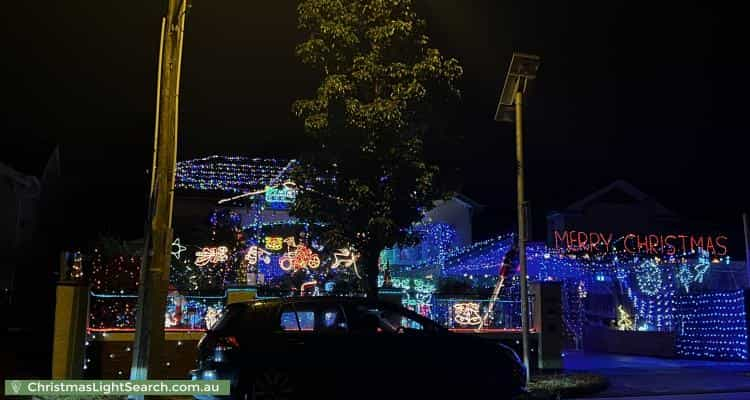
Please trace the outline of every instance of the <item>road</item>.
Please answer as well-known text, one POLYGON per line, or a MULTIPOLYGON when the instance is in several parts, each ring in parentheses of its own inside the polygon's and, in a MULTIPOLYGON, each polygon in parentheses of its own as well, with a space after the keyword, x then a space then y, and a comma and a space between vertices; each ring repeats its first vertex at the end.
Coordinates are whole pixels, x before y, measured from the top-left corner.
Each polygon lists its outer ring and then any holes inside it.
POLYGON ((625 398, 641 400, 654 399, 662 400, 673 399, 725 399, 729 400, 742 399, 750 400, 750 362, 721 362, 701 360, 668 359, 636 356, 574 352, 566 354, 564 361, 565 372, 581 372, 586 371, 601 374, 610 380, 610 387, 596 396, 610 400, 625 398))
POLYGON ((695 394, 673 395, 647 396, 623 397, 599 397, 593 398, 590 397, 578 399, 581 400, 746 400, 750 399, 750 392, 736 392, 732 393, 715 393, 695 394))

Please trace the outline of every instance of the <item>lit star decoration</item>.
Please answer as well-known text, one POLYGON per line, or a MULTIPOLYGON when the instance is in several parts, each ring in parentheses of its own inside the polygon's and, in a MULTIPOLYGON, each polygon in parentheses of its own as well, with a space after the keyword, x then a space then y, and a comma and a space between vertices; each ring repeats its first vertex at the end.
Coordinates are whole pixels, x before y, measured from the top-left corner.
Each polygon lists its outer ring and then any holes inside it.
POLYGON ((182 252, 186 251, 188 249, 180 243, 180 238, 178 238, 173 241, 172 246, 173 250, 171 254, 178 260, 180 259, 182 252))

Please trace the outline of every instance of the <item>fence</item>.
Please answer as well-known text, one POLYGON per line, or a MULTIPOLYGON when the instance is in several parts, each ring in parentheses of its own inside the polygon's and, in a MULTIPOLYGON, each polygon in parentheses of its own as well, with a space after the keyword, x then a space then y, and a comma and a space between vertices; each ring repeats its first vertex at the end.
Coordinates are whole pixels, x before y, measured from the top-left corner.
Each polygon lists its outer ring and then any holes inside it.
MULTIPOLYGON (((484 299, 469 299, 451 298, 449 299, 434 299, 432 307, 432 318, 439 323, 450 329, 480 328, 480 324, 483 329, 505 329, 510 330, 521 329, 521 301, 503 300, 497 300, 492 307, 492 312, 487 315, 492 301, 484 299), (481 319, 487 317, 483 325, 481 319)), ((533 300, 529 300, 529 321, 533 321, 533 300)))

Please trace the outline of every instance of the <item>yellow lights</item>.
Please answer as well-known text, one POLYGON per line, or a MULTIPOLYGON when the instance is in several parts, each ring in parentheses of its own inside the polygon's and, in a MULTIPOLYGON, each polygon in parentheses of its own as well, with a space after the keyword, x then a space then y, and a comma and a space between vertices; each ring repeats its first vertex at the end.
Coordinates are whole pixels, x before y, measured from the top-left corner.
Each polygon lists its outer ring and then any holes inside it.
POLYGON ((270 258, 271 253, 264 249, 254 245, 249 247, 248 251, 245 256, 245 260, 251 265, 256 265, 260 259, 262 261, 266 264, 271 264, 271 256, 270 258))
POLYGON ((482 320, 479 311, 479 303, 457 303, 453 305, 454 321, 458 324, 462 325, 477 326, 481 324, 482 320))
POLYGON ((212 329, 213 327, 218 321, 221 315, 219 311, 214 308, 209 306, 207 309, 206 315, 205 315, 204 319, 206 326, 207 329, 212 329))
POLYGON ((353 269, 357 277, 361 279, 356 263, 358 255, 354 253, 351 249, 346 248, 342 248, 333 253, 334 257, 334 261, 331 266, 331 269, 335 269, 339 267, 345 267, 353 269))
POLYGON ((616 325, 618 330, 625 331, 630 331, 634 330, 634 326, 632 318, 628 312, 624 308, 622 305, 618 305, 617 310, 618 318, 617 316, 617 321, 616 325))
POLYGON ((320 257, 309 248, 302 243, 298 244, 295 243, 293 238, 287 238, 284 242, 290 247, 289 251, 279 258, 279 265, 281 269, 288 272, 306 268, 317 269, 320 265, 321 262, 320 257))
POLYGON ((266 236, 268 237, 265 237, 265 245, 266 249, 273 251, 277 251, 282 249, 283 247, 284 239, 281 237, 266 236))
POLYGON ((228 260, 228 248, 225 246, 220 246, 218 247, 204 247, 202 250, 195 253, 196 257, 194 264, 197 266, 204 266, 210 263, 214 264, 228 260))

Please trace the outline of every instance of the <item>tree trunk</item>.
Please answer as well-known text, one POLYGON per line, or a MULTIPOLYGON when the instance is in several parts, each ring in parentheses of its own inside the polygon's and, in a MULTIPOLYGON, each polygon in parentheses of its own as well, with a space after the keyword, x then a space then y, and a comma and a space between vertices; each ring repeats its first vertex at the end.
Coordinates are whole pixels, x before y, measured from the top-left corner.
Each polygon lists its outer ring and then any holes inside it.
POLYGON ((379 272, 379 265, 378 261, 379 257, 379 251, 370 250, 362 254, 361 259, 365 267, 367 288, 367 298, 372 301, 376 301, 378 298, 378 287, 377 280, 379 272))

